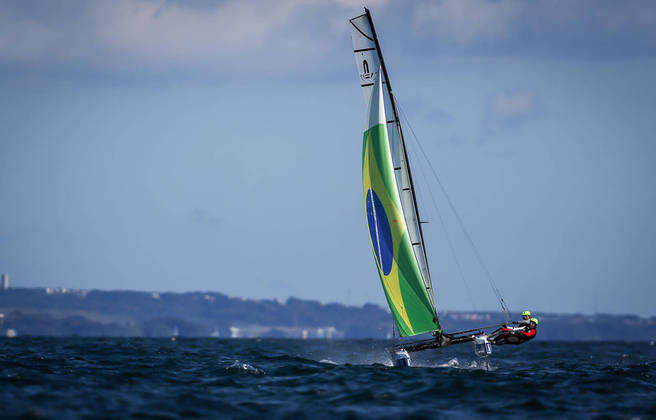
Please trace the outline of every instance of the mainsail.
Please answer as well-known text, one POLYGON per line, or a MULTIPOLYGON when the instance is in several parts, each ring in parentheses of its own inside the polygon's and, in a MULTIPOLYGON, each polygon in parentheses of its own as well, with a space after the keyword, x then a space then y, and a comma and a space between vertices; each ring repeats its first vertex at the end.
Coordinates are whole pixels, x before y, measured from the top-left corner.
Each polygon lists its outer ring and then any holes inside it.
POLYGON ((435 306, 433 292, 412 179, 399 118, 389 80, 369 11, 365 9, 366 13, 350 20, 356 62, 368 111, 368 122, 363 141, 363 181, 365 205, 372 247, 384 291, 400 335, 411 336, 440 329, 435 306), (386 109, 393 111, 390 118, 386 118, 386 109))

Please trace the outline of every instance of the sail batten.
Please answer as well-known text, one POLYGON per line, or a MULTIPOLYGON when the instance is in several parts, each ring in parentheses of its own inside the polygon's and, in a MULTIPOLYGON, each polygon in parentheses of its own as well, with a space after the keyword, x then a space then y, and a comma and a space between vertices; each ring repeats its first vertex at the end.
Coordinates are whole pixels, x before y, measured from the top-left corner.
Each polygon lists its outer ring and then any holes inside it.
POLYGON ((363 142, 363 179, 365 199, 371 241, 384 290, 401 336, 414 335, 439 329, 432 286, 410 170, 403 140, 403 135, 389 80, 373 25, 367 9, 366 13, 350 20, 352 28, 353 48, 368 112, 368 123, 363 142), (382 253, 381 230, 385 239, 385 232, 389 231, 386 253, 382 253), (393 118, 385 118, 386 110, 392 110, 393 118))

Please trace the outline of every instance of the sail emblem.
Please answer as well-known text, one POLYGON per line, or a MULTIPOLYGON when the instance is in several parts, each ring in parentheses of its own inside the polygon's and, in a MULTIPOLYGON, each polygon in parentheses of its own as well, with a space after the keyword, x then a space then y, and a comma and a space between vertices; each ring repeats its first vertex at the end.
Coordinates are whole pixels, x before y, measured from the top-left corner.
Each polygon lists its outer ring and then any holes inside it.
POLYGON ((362 82, 370 82, 377 76, 378 72, 370 72, 369 67, 367 60, 363 60, 362 65, 363 73, 360 75, 362 82))
POLYGON ((366 203, 366 207, 369 231, 375 254, 379 267, 386 276, 391 272, 393 262, 393 241, 392 234, 387 216, 383 206, 377 194, 370 188, 367 192, 366 203))

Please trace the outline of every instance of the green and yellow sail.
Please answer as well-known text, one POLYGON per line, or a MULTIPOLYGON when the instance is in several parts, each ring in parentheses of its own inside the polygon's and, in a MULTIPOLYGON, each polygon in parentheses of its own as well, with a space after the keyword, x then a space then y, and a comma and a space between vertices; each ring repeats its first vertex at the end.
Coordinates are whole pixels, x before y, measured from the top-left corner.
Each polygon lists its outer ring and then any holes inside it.
POLYGON ((380 70, 374 84, 369 104, 368 127, 364 133, 363 146, 363 189, 366 213, 372 248, 385 295, 401 336, 411 336, 439 329, 435 308, 426 288, 407 228, 394 171, 394 167, 389 145, 380 70))
POLYGON ((411 336, 440 329, 428 263, 412 178, 399 118, 391 87, 369 11, 365 8, 365 13, 350 20, 354 52, 360 83, 368 109, 367 124, 363 142, 363 184, 364 202, 371 245, 385 295, 400 335, 411 336))

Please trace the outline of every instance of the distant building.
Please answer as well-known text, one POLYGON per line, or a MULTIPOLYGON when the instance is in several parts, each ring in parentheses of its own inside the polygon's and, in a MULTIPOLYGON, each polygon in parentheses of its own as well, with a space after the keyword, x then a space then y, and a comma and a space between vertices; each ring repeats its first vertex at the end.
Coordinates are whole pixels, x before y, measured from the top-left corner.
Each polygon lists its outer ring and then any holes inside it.
POLYGON ((231 338, 238 338, 241 336, 241 332, 239 328, 237 327, 230 327, 230 334, 231 338))
POLYGON ((9 275, 5 273, 6 274, 2 274, 2 282, 1 286, 2 290, 8 290, 9 288, 9 275))

